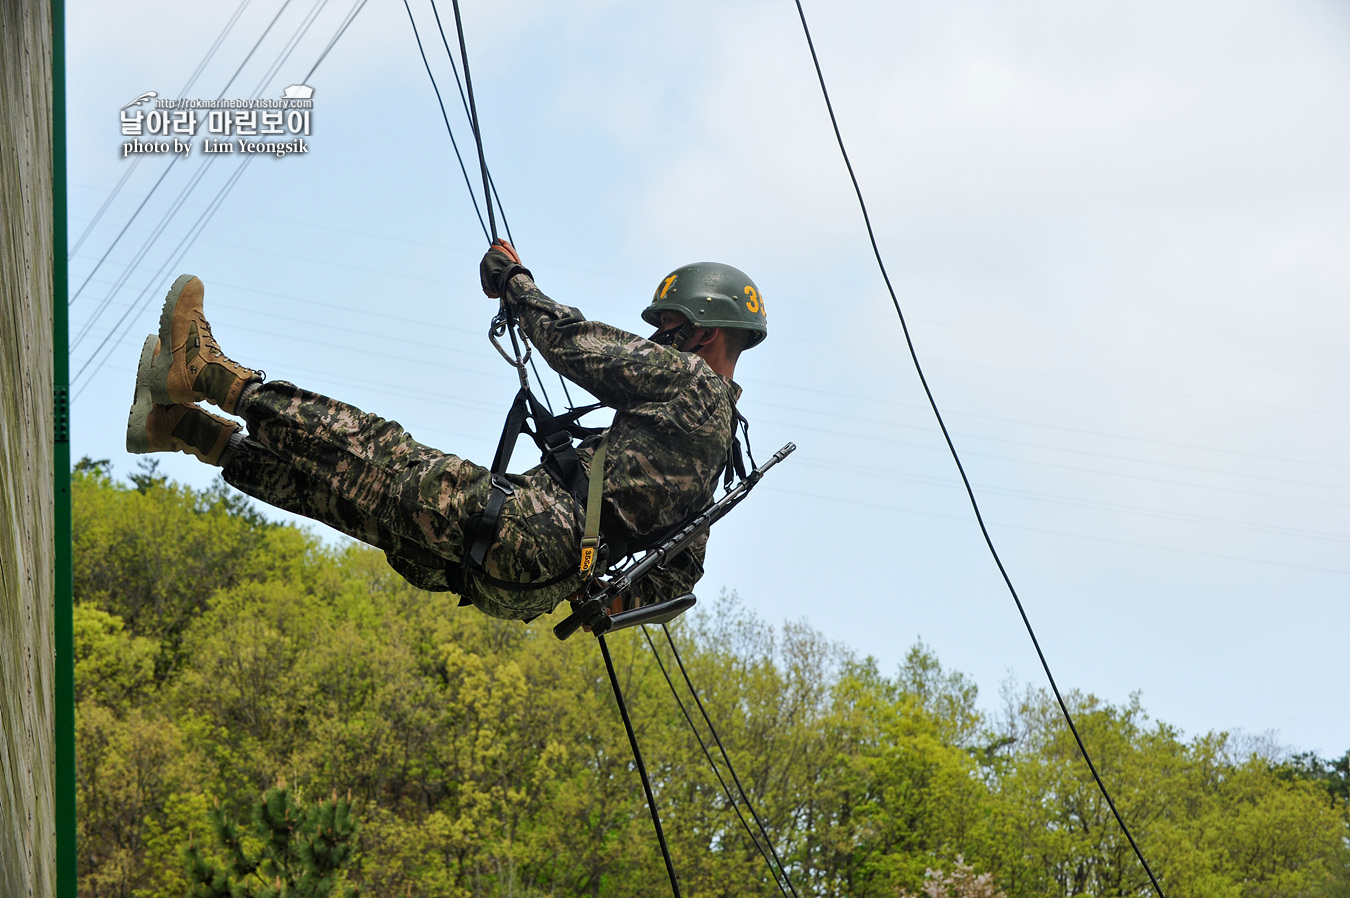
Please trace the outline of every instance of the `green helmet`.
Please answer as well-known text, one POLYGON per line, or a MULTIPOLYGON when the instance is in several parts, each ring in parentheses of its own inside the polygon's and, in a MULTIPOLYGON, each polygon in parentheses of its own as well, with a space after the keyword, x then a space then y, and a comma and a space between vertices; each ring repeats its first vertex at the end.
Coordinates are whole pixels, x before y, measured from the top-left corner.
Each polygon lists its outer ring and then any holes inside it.
POLYGON ((738 329, 751 332, 745 348, 752 347, 763 341, 767 334, 766 316, 763 299, 755 285, 744 272, 725 264, 705 262, 687 265, 677 269, 659 283, 651 303, 642 313, 642 318, 651 325, 661 327, 660 312, 675 311, 684 315, 693 326, 738 329))

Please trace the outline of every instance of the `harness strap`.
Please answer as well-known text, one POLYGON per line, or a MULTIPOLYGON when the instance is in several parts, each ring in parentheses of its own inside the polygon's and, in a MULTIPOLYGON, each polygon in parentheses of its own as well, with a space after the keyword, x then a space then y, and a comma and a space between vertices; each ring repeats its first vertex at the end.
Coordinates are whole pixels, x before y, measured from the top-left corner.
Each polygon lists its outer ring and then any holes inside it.
MULTIPOLYGON (((495 587, 520 592, 529 592, 554 586, 574 576, 574 571, 568 570, 550 579, 533 583, 523 583, 496 578, 479 570, 473 572, 475 577, 495 587)), ((461 599, 460 606, 473 603, 466 599, 461 599)))
POLYGON ((505 474, 518 437, 524 428, 530 413, 529 402, 532 397, 527 387, 522 387, 515 396, 509 409, 508 413, 494 458, 491 470, 495 474, 505 474))
POLYGON ((737 480, 742 481, 746 480, 747 472, 740 438, 735 435, 735 429, 738 423, 745 438, 745 454, 750 455, 751 469, 755 467, 753 455, 750 451, 750 445, 748 431, 748 420, 733 406, 733 433, 732 442, 728 449, 727 458, 723 467, 723 490, 730 490, 733 480, 733 472, 737 480))
POLYGON ((562 415, 553 415, 526 390, 530 418, 534 419, 535 430, 525 429, 540 449, 542 465, 554 480, 571 494, 579 509, 585 505, 587 497, 587 478, 572 440, 601 434, 604 429, 587 427, 579 424, 577 419, 600 406, 596 404, 579 408, 562 415))
MULTIPOLYGON (((527 386, 522 386, 512 402, 494 458, 491 470, 491 489, 482 511, 470 519, 466 528, 471 536, 459 568, 499 588, 529 591, 552 586, 574 575, 569 571, 539 583, 524 584, 498 579, 485 572, 486 557, 497 537, 505 504, 515 491, 506 474, 516 442, 522 432, 529 434, 541 451, 541 461, 548 474, 571 494, 580 507, 588 505, 587 479, 572 440, 598 434, 602 429, 581 426, 577 419, 597 408, 599 404, 579 408, 562 415, 553 415, 539 403, 527 386), (535 425, 533 431, 525 423, 532 417, 535 425)), ((603 455, 598 460, 603 471, 603 455)))
POLYGON ((474 529, 474 539, 472 545, 465 554, 463 565, 480 572, 483 568, 487 552, 496 537, 500 517, 507 497, 514 493, 514 488, 503 475, 494 473, 491 478, 492 488, 487 501, 474 529))

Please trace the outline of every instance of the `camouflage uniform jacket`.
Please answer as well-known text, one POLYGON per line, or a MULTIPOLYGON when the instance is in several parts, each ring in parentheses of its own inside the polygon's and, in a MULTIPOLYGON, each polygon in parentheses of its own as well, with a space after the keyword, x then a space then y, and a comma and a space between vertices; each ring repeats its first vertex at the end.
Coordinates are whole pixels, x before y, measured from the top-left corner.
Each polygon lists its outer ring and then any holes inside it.
MULTIPOLYGON (((652 541, 710 503, 733 440, 740 386, 713 371, 703 359, 597 321, 589 321, 577 310, 555 302, 544 295, 526 275, 516 275, 508 285, 507 298, 527 334, 549 365, 616 411, 608 432, 603 488, 606 532, 612 535, 616 525, 632 546, 652 541)), ((632 600, 641 605, 689 592, 702 573, 706 535, 665 567, 634 586, 632 600)), ((579 457, 588 475, 597 437, 578 446, 579 457)), ((584 512, 577 508, 577 533, 584 512)))

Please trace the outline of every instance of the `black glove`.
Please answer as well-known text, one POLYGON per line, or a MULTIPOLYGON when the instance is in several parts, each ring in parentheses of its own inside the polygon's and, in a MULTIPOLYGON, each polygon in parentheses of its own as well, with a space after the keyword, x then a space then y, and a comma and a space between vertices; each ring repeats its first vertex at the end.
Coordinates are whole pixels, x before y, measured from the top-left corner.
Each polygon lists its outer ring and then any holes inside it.
POLYGON ((490 248, 480 263, 480 279, 485 294, 490 298, 501 298, 506 286, 512 276, 522 273, 532 278, 532 274, 520 264, 520 258, 510 243, 504 240, 498 240, 490 248))

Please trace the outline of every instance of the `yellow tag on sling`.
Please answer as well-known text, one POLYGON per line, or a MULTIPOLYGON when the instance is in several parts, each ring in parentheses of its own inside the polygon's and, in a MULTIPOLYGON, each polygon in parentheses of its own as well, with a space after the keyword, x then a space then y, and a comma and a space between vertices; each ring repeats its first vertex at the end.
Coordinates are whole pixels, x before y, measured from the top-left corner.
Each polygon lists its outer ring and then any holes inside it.
POLYGON ((601 503, 602 497, 604 462, 608 441, 607 432, 594 452, 588 477, 589 485, 583 537, 581 541, 581 555, 580 570, 583 575, 590 577, 596 563, 601 542, 600 536, 601 503))

